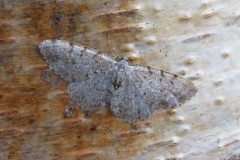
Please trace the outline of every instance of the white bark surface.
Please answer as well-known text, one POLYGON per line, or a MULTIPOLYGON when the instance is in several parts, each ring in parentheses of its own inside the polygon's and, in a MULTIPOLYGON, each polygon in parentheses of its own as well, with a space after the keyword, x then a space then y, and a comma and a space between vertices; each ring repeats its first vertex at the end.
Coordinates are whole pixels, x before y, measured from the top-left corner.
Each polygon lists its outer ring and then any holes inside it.
POLYGON ((114 159, 155 160, 178 159, 194 160, 239 159, 240 151, 240 131, 239 127, 240 105, 240 63, 239 59, 240 39, 240 0, 234 0, 142 0, 127 1, 119 0, 95 1, 58 0, 52 3, 46 1, 42 3, 25 1, 15 3, 8 1, 0 0, 0 44, 0 76, 0 87, 1 93, 0 98, 0 123, 1 127, 0 136, 0 159, 114 159), (76 110, 73 117, 65 119, 62 115, 63 110, 70 102, 67 92, 67 84, 60 80, 49 70, 47 65, 36 49, 41 40, 58 38, 78 43, 108 53, 113 56, 126 56, 134 63, 142 64, 172 72, 189 79, 196 85, 199 91, 195 97, 176 110, 160 110, 149 120, 142 122, 136 123, 137 130, 132 130, 128 124, 118 119, 106 111, 100 112, 90 118, 85 118, 83 113, 80 109, 76 110), (55 19, 59 15, 63 15, 63 21, 55 19))

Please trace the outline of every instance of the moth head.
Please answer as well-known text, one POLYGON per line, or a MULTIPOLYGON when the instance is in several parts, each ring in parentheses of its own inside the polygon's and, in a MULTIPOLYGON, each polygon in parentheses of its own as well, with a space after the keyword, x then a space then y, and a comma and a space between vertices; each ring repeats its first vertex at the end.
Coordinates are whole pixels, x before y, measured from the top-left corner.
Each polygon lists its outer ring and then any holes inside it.
POLYGON ((128 62, 127 61, 123 59, 124 60, 119 61, 118 64, 118 71, 120 69, 124 69, 128 66, 128 62))

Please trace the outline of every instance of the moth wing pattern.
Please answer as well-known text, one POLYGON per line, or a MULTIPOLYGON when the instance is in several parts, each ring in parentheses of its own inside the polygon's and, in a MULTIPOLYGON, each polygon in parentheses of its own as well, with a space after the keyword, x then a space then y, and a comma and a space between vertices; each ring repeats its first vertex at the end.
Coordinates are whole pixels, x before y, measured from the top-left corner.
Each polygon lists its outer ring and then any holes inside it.
POLYGON ((181 105, 182 104, 196 94, 197 90, 197 88, 189 81, 174 74, 172 74, 168 72, 149 67, 139 66, 141 65, 138 65, 134 66, 130 66, 129 69, 129 75, 134 84, 141 94, 146 103, 150 106, 152 110, 154 110, 160 108, 174 108, 181 105))
POLYGON ((112 73, 108 73, 112 71, 110 71, 105 74, 105 73, 98 74, 89 79, 78 82, 72 83, 69 86, 68 91, 72 100, 85 111, 88 113, 92 113, 110 106, 112 94, 114 92, 114 88, 111 82, 112 78, 112 73))
POLYGON ((92 76, 97 75, 95 74, 106 72, 110 67, 116 63, 116 61, 109 57, 93 49, 88 48, 80 45, 74 45, 66 41, 60 40, 46 40, 42 42, 41 42, 39 46, 40 51, 42 54, 44 58, 57 75, 60 75, 60 77, 69 82, 75 82, 88 79, 92 76))
POLYGON ((134 84, 130 77, 126 76, 125 77, 121 85, 114 93, 111 102, 111 106, 110 108, 113 113, 118 117, 130 123, 143 120, 149 118, 152 114, 153 112, 145 102, 142 95, 141 94, 138 89, 134 84))
POLYGON ((116 116, 130 123, 147 119, 149 117, 153 114, 156 109, 163 108, 172 108, 176 107, 180 105, 191 98, 197 92, 197 88, 190 82, 174 74, 160 70, 149 67, 139 66, 141 65, 136 65, 127 67, 124 80, 121 85, 115 92, 113 95, 111 103, 111 109, 116 116))
POLYGON ((179 106, 196 94, 197 88, 189 81, 174 74, 165 71, 139 65, 128 65, 127 61, 122 60, 118 62, 107 56, 95 50, 79 45, 73 45, 68 42, 60 40, 46 40, 39 44, 40 51, 47 62, 54 72, 66 81, 70 83, 68 90, 70 96, 73 101, 85 111, 89 113, 93 113, 106 107, 109 107, 116 116, 130 123, 147 119, 153 114, 156 109, 163 108, 173 108, 179 106))

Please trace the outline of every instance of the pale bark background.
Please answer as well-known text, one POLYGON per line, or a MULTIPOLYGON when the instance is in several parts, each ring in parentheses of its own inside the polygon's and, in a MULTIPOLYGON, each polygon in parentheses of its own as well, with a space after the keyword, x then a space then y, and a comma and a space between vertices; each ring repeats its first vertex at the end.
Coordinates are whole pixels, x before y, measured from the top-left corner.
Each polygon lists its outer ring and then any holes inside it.
POLYGON ((240 52, 240 0, 107 0, 103 1, 91 0, 58 0, 54 1, 46 0, 42 1, 18 0, 0 0, 0 159, 60 159, 109 160, 113 159, 120 160, 130 159, 137 160, 151 160, 180 159, 193 160, 240 159, 240 84, 240 52), (65 106, 72 105, 67 92, 67 84, 53 73, 40 55, 37 45, 43 40, 57 38, 85 45, 107 53, 112 56, 126 56, 134 63, 143 64, 175 73, 189 79, 198 87, 199 91, 195 97, 176 110, 160 110, 150 119, 136 124, 138 130, 133 130, 130 125, 116 118, 108 111, 98 112, 90 118, 85 118, 82 110, 77 108, 72 118, 64 118, 63 114, 65 106))

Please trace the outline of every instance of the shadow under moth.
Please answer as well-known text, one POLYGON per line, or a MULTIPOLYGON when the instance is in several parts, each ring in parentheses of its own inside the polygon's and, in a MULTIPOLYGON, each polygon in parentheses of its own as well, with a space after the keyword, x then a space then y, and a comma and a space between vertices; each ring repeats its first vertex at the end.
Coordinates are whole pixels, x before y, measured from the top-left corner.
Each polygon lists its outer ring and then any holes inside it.
POLYGON ((69 83, 68 91, 72 100, 85 111, 90 114, 102 109, 109 107, 113 114, 127 122, 131 123, 144 120, 152 116, 155 110, 162 108, 175 108, 191 98, 197 92, 197 88, 189 81, 174 74, 165 71, 139 65, 129 65, 126 60, 117 61, 106 55, 93 49, 88 48, 80 45, 73 45, 68 42, 60 40, 45 40, 39 44, 40 51, 44 58, 55 73, 69 83))

